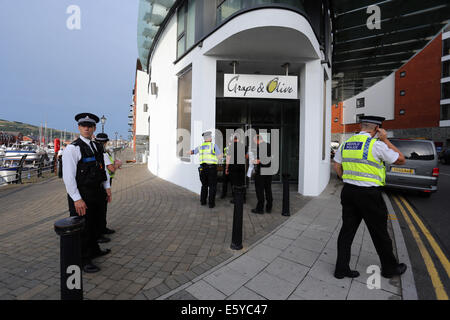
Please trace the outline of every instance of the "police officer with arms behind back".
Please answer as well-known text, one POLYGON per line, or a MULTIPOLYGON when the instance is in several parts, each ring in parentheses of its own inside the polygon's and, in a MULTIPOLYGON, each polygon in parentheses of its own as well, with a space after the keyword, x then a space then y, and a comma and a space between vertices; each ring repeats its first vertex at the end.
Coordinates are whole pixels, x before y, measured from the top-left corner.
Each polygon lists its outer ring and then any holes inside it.
POLYGON ((201 205, 206 205, 207 197, 208 199, 209 208, 215 208, 215 200, 217 184, 217 166, 218 162, 222 157, 219 147, 216 144, 212 143, 212 135, 211 131, 207 131, 202 134, 204 139, 204 143, 200 146, 190 151, 191 155, 195 154, 199 154, 200 165, 199 170, 199 174, 201 183, 202 183, 200 199, 201 205))
POLYGON ((343 224, 338 239, 338 253, 334 277, 340 279, 347 277, 353 278, 359 276, 359 272, 350 269, 349 265, 351 254, 351 246, 355 235, 362 220, 365 222, 381 262, 382 276, 388 278, 403 274, 406 270, 406 265, 398 262, 393 253, 392 242, 387 230, 387 208, 382 197, 381 187, 385 185, 386 176, 384 163, 400 165, 405 164, 405 157, 387 138, 387 133, 381 127, 385 117, 366 116, 361 118, 361 131, 343 143, 335 156, 334 170, 344 180, 344 186, 341 193, 342 214, 343 224), (378 139, 373 137, 378 134, 378 139))
POLYGON ((96 115, 89 113, 81 113, 75 116, 80 134, 79 138, 66 147, 62 157, 63 165, 63 178, 68 195, 69 210, 71 216, 83 216, 85 219, 85 227, 82 232, 81 237, 81 247, 83 270, 89 273, 98 272, 100 269, 92 263, 92 259, 109 253, 111 249, 101 250, 97 242, 97 236, 99 221, 105 205, 105 198, 109 203, 111 200, 111 193, 109 181, 105 167, 102 145, 96 142, 91 140, 99 119, 96 115))

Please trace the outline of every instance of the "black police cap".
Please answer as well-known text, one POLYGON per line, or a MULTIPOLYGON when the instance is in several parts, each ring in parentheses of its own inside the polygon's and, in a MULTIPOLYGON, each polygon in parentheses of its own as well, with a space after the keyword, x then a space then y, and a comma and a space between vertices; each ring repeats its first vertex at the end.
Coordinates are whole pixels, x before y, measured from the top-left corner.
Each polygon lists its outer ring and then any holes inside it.
POLYGON ((381 127, 382 126, 382 122, 386 119, 384 117, 374 116, 364 116, 360 117, 360 122, 363 123, 372 123, 376 124, 381 127))
POLYGON ((108 135, 104 133, 100 133, 96 135, 95 140, 99 142, 105 142, 109 141, 108 135))
POLYGON ((91 123, 93 126, 101 120, 95 115, 91 113, 80 113, 75 116, 75 120, 79 123, 77 124, 87 123, 91 123))

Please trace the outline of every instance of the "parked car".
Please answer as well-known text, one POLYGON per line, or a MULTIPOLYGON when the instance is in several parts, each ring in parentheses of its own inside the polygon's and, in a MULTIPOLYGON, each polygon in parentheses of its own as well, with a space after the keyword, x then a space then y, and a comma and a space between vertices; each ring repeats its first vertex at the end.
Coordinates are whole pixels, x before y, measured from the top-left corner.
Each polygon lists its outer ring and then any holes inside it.
POLYGON ((450 148, 445 148, 447 149, 443 149, 439 155, 439 159, 442 164, 450 164, 450 148))
POLYGON ((439 171, 438 164, 438 156, 433 141, 427 140, 391 139, 390 140, 404 155, 407 162, 403 165, 386 165, 386 187, 391 188, 409 190, 415 190, 421 192, 424 196, 428 196, 432 193, 437 191, 439 171))

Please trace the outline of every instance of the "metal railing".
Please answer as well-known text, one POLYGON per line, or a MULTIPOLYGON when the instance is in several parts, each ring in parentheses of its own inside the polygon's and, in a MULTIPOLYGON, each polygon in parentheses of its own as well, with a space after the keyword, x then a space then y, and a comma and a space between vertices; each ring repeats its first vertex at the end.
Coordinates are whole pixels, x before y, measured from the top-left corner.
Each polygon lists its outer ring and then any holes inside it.
POLYGON ((43 173, 50 172, 55 173, 56 171, 54 160, 52 158, 48 164, 44 165, 45 155, 41 157, 38 163, 38 166, 33 168, 24 166, 27 155, 23 155, 18 165, 14 167, 10 167, 17 170, 11 172, 11 174, 1 175, 0 178, 0 185, 11 184, 22 184, 24 179, 30 180, 34 177, 39 178, 43 177, 43 173))

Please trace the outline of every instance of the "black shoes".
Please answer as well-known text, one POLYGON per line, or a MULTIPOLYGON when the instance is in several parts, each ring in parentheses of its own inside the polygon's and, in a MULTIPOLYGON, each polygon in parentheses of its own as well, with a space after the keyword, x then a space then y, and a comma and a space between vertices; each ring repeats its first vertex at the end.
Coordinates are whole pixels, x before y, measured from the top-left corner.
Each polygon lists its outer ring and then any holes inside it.
POLYGON ((360 276, 360 273, 357 271, 353 270, 349 270, 345 272, 341 272, 335 271, 334 275, 336 279, 343 279, 344 277, 355 278, 360 276))
POLYGON ((95 265, 90 261, 86 261, 88 262, 83 263, 83 271, 87 273, 95 273, 101 270, 100 269, 100 268, 95 265))
POLYGON ((107 228, 106 228, 103 234, 106 234, 107 235, 115 233, 115 230, 107 228))
POLYGON ((263 210, 259 210, 255 208, 256 209, 252 209, 251 212, 258 214, 264 214, 263 210))
POLYGON ((101 237, 97 239, 97 243, 106 243, 111 241, 110 238, 104 237, 106 236, 101 236, 101 237))
POLYGON ((205 202, 206 203, 201 202, 201 204, 202 206, 208 204, 205 202))
POLYGON ((399 263, 394 269, 389 272, 382 271, 381 274, 384 278, 392 278, 392 277, 401 275, 407 270, 407 266, 403 263, 399 263))
POLYGON ((209 204, 209 208, 214 208, 215 206, 215 204, 209 204))
POLYGON ((106 249, 104 250, 100 249, 95 253, 93 254, 92 259, 97 258, 108 254, 112 251, 110 249, 106 249))

